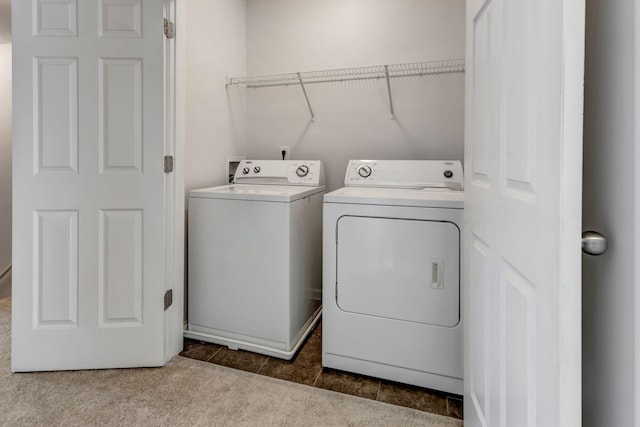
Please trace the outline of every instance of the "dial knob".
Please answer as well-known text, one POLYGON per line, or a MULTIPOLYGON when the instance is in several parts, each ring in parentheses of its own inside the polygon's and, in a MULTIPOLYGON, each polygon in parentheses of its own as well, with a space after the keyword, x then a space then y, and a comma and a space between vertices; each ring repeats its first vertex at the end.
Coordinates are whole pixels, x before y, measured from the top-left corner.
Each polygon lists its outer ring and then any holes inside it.
POLYGON ((259 166, 255 166, 253 170, 254 170, 255 173, 259 173, 261 169, 259 166))
POLYGON ((372 172, 372 170, 370 166, 366 165, 361 165, 357 170, 358 175, 364 178, 366 178, 370 176, 372 172))
POLYGON ((450 170, 446 170, 444 173, 444 177, 446 178, 450 178, 453 177, 453 172, 450 170))
POLYGON ((242 171, 244 175, 245 174, 248 174, 250 170, 248 167, 244 167, 242 171))
POLYGON ((296 170, 296 172, 297 176, 301 177, 305 177, 309 172, 309 167, 305 165, 300 165, 296 170))

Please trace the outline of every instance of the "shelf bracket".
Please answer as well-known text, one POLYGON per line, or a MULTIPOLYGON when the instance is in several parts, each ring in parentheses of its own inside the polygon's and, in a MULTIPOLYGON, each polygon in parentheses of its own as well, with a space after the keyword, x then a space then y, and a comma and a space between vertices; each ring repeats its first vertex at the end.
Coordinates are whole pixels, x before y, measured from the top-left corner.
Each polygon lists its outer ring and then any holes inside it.
POLYGON ((315 124, 315 116, 308 97, 302 78, 300 72, 296 73, 301 87, 311 116, 311 122, 315 124))
POLYGON ((389 67, 390 66, 386 65, 384 67, 387 86, 388 96, 389 100, 390 116, 391 120, 395 120, 395 116, 391 91, 390 84, 389 67))

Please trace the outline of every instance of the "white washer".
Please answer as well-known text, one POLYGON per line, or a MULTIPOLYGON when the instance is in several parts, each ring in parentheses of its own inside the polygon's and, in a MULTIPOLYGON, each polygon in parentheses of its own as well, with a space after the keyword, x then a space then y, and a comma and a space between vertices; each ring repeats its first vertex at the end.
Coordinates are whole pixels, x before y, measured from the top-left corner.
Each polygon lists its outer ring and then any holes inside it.
POLYGON ((323 219, 323 366, 463 395, 463 332, 461 308, 460 245, 464 199, 462 189, 463 173, 460 161, 375 161, 351 160, 348 165, 345 178, 345 187, 325 195, 323 219))
POLYGON ((242 160, 236 172, 235 184, 189 191, 188 207, 188 324, 184 336, 224 345, 234 349, 242 349, 290 360, 321 315, 322 198, 324 193, 324 173, 321 161, 306 161, 242 160))

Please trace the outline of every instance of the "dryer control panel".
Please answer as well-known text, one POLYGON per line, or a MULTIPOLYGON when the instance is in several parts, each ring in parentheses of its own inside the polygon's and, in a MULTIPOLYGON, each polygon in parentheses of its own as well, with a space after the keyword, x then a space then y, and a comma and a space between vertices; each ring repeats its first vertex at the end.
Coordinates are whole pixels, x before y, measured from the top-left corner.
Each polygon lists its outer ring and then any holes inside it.
POLYGON ((463 190, 463 169, 460 161, 436 160, 350 160, 345 175, 345 186, 379 187, 394 188, 446 188, 454 190, 463 190))
POLYGON ((324 185, 324 170, 322 162, 318 160, 242 160, 239 164, 234 177, 234 182, 240 184, 246 184, 285 185, 320 186, 324 185))

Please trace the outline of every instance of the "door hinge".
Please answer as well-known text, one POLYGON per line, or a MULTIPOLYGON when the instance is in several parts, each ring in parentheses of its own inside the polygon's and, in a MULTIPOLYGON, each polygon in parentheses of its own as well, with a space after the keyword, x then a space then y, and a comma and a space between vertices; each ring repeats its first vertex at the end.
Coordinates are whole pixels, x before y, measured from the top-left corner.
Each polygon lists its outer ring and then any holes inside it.
POLYGON ((166 18, 164 18, 164 33, 167 38, 172 39, 175 37, 174 24, 174 23, 170 21, 166 18))
POLYGON ((166 291, 164 297, 164 309, 165 311, 172 305, 173 301, 173 293, 172 289, 170 289, 166 291))
POLYGON ((169 173, 173 172, 174 168, 174 160, 173 156, 165 156, 164 159, 164 171, 165 173, 169 173))

